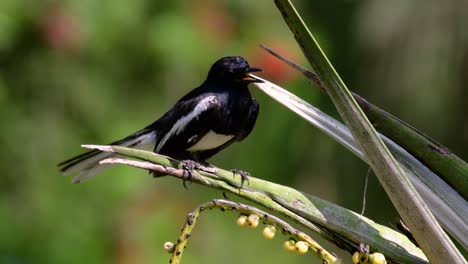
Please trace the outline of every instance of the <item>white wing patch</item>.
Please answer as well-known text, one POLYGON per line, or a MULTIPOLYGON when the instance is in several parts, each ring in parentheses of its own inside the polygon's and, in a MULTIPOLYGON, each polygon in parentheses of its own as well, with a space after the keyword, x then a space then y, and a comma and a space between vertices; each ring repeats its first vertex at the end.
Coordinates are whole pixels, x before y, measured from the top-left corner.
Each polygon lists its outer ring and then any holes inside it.
POLYGON ((217 134, 211 130, 203 136, 197 143, 188 149, 186 150, 191 151, 197 151, 213 149, 218 147, 224 144, 230 140, 234 137, 233 135, 229 135, 217 134))
POLYGON ((162 148, 169 138, 180 133, 186 126, 186 125, 194 119, 198 117, 201 113, 207 110, 210 106, 211 105, 216 103, 217 101, 216 96, 208 96, 200 101, 194 108, 191 112, 177 121, 168 132, 161 140, 157 146, 156 151, 154 152, 158 153, 162 148))

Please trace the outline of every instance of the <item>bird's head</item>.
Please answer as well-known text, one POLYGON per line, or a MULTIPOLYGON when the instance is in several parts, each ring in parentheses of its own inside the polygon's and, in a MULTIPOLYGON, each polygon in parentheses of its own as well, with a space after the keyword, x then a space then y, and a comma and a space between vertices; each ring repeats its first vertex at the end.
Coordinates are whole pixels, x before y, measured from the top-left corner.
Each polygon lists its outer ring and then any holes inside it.
POLYGON ((247 61, 243 57, 237 56, 230 56, 228 57, 224 57, 215 62, 212 66, 208 74, 207 80, 210 81, 222 82, 231 83, 242 83, 246 84, 256 82, 262 82, 261 80, 257 79, 248 73, 263 71, 261 69, 257 68, 250 67, 247 61))

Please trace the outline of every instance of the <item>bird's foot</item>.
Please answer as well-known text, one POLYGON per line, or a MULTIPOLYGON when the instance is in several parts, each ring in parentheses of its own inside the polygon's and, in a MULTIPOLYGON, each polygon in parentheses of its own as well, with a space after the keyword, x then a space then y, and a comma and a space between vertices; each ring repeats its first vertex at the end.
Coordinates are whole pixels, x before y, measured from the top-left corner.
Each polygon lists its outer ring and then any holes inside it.
POLYGON ((246 183, 249 184, 249 180, 248 178, 250 175, 250 173, 246 171, 235 169, 231 170, 235 177, 236 174, 240 176, 241 178, 241 184, 240 188, 242 188, 244 184, 244 182, 248 182, 246 183))
POLYGON ((187 189, 187 187, 186 182, 188 181, 192 182, 193 178, 194 178, 193 174, 195 173, 194 170, 202 168, 202 165, 201 165, 195 161, 191 160, 184 160, 180 162, 179 167, 179 168, 185 170, 183 182, 183 186, 187 189))

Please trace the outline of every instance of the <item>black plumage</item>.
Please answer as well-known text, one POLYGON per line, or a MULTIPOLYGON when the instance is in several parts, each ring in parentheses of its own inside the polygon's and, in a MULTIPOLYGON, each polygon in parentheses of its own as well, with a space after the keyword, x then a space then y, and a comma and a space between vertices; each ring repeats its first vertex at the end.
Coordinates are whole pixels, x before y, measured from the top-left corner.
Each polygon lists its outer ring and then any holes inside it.
MULTIPOLYGON (((236 56, 222 58, 213 64, 205 81, 199 86, 184 96, 167 112, 160 118, 145 128, 121 140, 110 144, 152 150, 158 153, 180 160, 192 160, 196 162, 204 162, 208 159, 234 142, 242 140, 249 135, 255 124, 259 111, 259 106, 248 90, 248 84, 260 81, 248 74, 253 72, 261 70, 250 66, 244 58, 236 56)), ((59 164, 60 170, 65 174, 77 174, 73 182, 80 182, 93 176, 107 165, 100 165, 99 161, 110 157, 114 154, 90 151, 59 164)))

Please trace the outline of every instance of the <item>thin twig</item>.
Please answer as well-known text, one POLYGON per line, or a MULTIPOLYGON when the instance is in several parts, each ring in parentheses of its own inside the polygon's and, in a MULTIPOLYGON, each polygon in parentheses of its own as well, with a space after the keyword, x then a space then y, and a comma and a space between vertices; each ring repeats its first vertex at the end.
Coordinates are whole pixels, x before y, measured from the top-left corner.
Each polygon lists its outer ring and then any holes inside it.
POLYGON ((366 174, 365 178, 363 194, 362 209, 360 214, 363 215, 365 215, 364 214, 366 207, 367 190, 368 186, 368 180, 372 171, 373 170, 369 167, 366 174))
POLYGON ((297 241, 304 241, 308 243, 312 253, 322 259, 324 263, 333 264, 343 263, 333 255, 327 251, 308 235, 296 229, 286 222, 275 216, 252 206, 221 199, 217 199, 210 202, 205 203, 199 206, 188 214, 187 219, 181 230, 179 238, 175 246, 173 254, 169 263, 176 264, 180 263, 184 250, 201 213, 202 212, 207 209, 220 208, 223 212, 225 210, 238 212, 244 214, 255 214, 266 224, 274 225, 286 235, 297 241))

